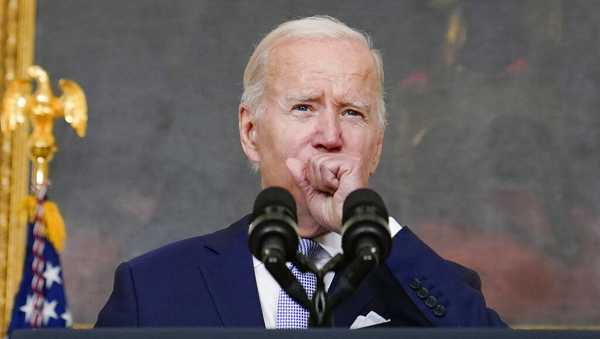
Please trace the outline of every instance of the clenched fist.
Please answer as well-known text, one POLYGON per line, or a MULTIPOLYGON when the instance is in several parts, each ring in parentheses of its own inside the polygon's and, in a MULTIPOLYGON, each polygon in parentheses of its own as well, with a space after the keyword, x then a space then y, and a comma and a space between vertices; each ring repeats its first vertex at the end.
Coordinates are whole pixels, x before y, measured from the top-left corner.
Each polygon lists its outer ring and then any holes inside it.
POLYGON ((341 233, 342 208, 345 198, 353 191, 367 186, 369 174, 368 170, 359 157, 338 153, 324 153, 316 155, 304 162, 296 158, 288 158, 286 164, 297 184, 304 194, 308 211, 319 225, 331 231, 341 233))

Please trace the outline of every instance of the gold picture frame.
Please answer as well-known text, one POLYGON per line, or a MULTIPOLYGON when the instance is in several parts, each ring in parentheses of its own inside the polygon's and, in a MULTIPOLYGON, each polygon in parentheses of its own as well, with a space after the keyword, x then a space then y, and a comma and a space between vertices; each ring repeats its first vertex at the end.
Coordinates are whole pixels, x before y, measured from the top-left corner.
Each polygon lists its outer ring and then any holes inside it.
MULTIPOLYGON (((26 217, 22 205, 28 191, 29 172, 26 145, 28 127, 27 123, 10 133, 0 135, 0 337, 4 337, 9 324, 15 295, 18 290, 23 267, 24 251, 26 240, 26 217)), ((7 84, 12 80, 23 77, 27 69, 33 63, 36 4, 36 0, 0 0, 0 95, 4 95, 7 84)))

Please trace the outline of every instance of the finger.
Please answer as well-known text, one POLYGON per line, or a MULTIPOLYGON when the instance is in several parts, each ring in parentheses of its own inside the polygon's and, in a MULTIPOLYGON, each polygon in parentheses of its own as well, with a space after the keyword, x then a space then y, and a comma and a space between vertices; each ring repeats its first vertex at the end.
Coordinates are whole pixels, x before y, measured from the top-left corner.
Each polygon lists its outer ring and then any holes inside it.
POLYGON ((318 162, 316 158, 310 158, 307 164, 306 173, 306 177, 309 183, 316 189, 320 191, 319 186, 319 175, 320 177, 319 171, 318 162))
POLYGON ((328 188, 333 192, 337 189, 339 185, 339 181, 336 175, 338 171, 337 168, 332 168, 332 166, 328 166, 328 162, 323 162, 320 168, 320 176, 324 186, 328 188))
POLYGON ((298 159, 294 158, 288 158, 286 161, 286 165, 288 168, 297 185, 306 193, 308 193, 312 190, 311 186, 306 177, 305 163, 298 159))
POLYGON ((335 164, 327 160, 327 157, 317 156, 309 160, 309 163, 307 167, 307 179, 314 189, 323 193, 334 194, 335 190, 337 189, 338 183, 335 173, 336 171, 335 164))

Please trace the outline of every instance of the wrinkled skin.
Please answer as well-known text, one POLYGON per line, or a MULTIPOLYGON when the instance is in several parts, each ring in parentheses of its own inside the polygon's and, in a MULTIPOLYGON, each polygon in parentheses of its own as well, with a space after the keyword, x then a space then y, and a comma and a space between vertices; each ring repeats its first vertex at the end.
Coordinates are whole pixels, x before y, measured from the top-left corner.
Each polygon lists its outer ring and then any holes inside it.
POLYGON ((327 232, 340 232, 343 201, 352 190, 367 186, 370 175, 375 171, 380 157, 383 139, 383 128, 376 111, 378 84, 373 57, 366 46, 360 42, 349 40, 288 38, 278 42, 269 54, 266 76, 266 85, 261 104, 262 109, 258 115, 244 104, 240 105, 239 114, 240 135, 242 147, 248 159, 259 166, 262 187, 279 186, 286 188, 292 193, 298 206, 299 234, 303 237, 312 238, 327 232))

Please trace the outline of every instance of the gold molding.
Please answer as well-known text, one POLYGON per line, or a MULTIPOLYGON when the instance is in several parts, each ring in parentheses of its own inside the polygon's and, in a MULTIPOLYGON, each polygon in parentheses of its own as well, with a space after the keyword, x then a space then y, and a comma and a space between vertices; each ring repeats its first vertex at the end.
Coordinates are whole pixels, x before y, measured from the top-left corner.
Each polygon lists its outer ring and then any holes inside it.
MULTIPOLYGON (((28 161, 26 148, 27 132, 30 127, 26 124, 20 127, 11 133, 0 136, 0 336, 4 337, 9 323, 15 295, 18 289, 22 272, 26 237, 26 217, 24 213, 20 213, 21 207, 28 190, 27 184, 29 176, 28 161)), ((8 81, 25 76, 28 67, 32 65, 34 49, 34 33, 36 4, 35 0, 0 0, 0 77, 0 94, 3 95, 8 81)))

